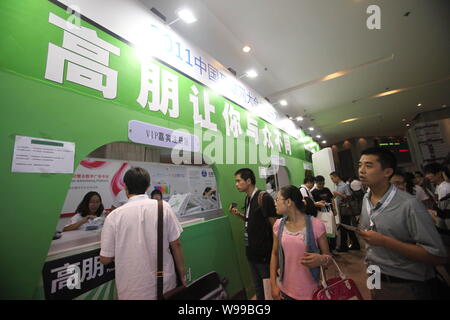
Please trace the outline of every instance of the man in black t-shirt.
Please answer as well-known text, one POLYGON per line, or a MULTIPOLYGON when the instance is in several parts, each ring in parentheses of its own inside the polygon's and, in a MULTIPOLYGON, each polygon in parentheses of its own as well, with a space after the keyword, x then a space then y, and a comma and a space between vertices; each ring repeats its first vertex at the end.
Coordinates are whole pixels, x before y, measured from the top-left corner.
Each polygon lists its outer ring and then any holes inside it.
MULTIPOLYGON (((320 176, 315 177, 316 187, 311 193, 312 193, 315 203, 320 202, 326 206, 320 208, 320 212, 321 211, 333 212, 333 219, 336 214, 333 205, 333 200, 334 196, 328 188, 324 187, 325 181, 324 177, 319 175, 320 176)), ((332 237, 328 236, 329 247, 332 252, 336 247, 336 240, 335 236, 332 237)), ((335 224, 332 225, 335 226, 335 224)), ((335 232, 335 230, 332 231, 335 232)))
POLYGON ((246 168, 238 170, 235 174, 235 184, 238 191, 247 193, 245 201, 245 213, 241 213, 236 207, 230 207, 230 212, 245 221, 245 229, 244 238, 246 249, 246 253, 249 263, 255 288, 256 296, 258 300, 264 300, 264 294, 263 279, 270 278, 270 260, 273 240, 272 235, 272 227, 277 218, 275 206, 273 198, 267 193, 262 196, 262 206, 258 205, 258 196, 260 192, 255 186, 255 175, 251 169, 246 168))

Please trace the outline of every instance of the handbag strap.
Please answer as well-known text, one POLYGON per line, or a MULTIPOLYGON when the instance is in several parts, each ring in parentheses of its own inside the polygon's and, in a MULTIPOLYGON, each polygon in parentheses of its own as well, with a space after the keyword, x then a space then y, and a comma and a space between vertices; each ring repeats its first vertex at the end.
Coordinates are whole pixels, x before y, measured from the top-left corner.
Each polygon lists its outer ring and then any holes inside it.
POLYGON ((287 217, 283 217, 280 221, 280 222, 278 230, 278 252, 279 268, 280 272, 279 277, 280 281, 282 281, 284 276, 284 253, 282 245, 282 237, 284 230, 284 228, 287 217))
MULTIPOLYGON (((317 246, 314 234, 314 230, 311 216, 306 214, 305 216, 306 228, 306 240, 307 252, 312 253, 316 253, 320 252, 318 247, 317 246)), ((311 267, 313 268, 309 268, 311 275, 316 282, 320 282, 320 271, 318 267, 311 267)))
MULTIPOLYGON (((327 282, 326 284, 327 279, 325 274, 324 269, 321 265, 320 267, 321 277, 321 283, 323 288, 327 288, 327 282)), ((342 279, 346 279, 346 276, 342 271, 337 263, 334 259, 335 258, 330 257, 337 269, 339 273, 340 278, 342 279)))
POLYGON ((158 200, 158 214, 157 237, 157 270, 156 274, 157 280, 157 300, 161 300, 163 296, 163 274, 164 276, 163 269, 163 228, 163 205, 162 200, 158 200))

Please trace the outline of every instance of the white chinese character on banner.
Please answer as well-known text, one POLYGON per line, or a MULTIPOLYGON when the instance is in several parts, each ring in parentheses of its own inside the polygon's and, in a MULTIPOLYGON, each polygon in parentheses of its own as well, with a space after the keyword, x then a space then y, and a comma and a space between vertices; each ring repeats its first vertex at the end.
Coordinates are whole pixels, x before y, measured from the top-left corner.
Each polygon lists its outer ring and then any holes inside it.
POLYGON ((215 113, 215 106, 209 103, 209 97, 208 92, 204 91, 204 106, 205 120, 200 113, 199 108, 199 99, 198 97, 199 91, 195 85, 191 85, 191 92, 189 96, 189 100, 193 105, 193 115, 194 125, 199 123, 202 128, 206 128, 213 131, 217 131, 217 124, 211 122, 211 113, 215 113))
POLYGON ((150 62, 142 62, 141 69, 141 86, 140 93, 136 101, 144 108, 148 105, 151 111, 161 111, 165 116, 169 110, 169 115, 171 118, 179 118, 179 106, 178 83, 178 76, 175 75, 166 70, 162 70, 158 65, 150 62), (151 101, 149 101, 149 93, 151 93, 151 101), (160 82, 160 78, 162 78, 162 85, 160 82), (169 109, 169 105, 171 102, 171 108, 169 109))
POLYGON ((51 270, 50 273, 57 273, 57 277, 56 279, 52 281, 51 294, 55 293, 57 290, 61 290, 67 286, 67 282, 69 278, 74 276, 75 274, 76 268, 69 268, 69 266, 78 266, 79 262, 72 265, 68 263, 61 267, 57 268, 51 270))
POLYGON ((236 110, 229 103, 225 102, 225 106, 224 110, 222 114, 224 118, 226 126, 226 132, 227 136, 231 136, 231 132, 235 138, 238 138, 242 133, 242 129, 240 123, 240 113, 236 110))
POLYGON ((64 30, 62 47, 57 46, 53 43, 49 43, 45 78, 59 83, 63 83, 65 61, 67 61, 67 67, 66 80, 72 82, 97 90, 102 92, 104 98, 113 99, 117 96, 117 82, 118 72, 108 67, 110 52, 120 57, 120 49, 101 39, 97 35, 96 31, 85 27, 79 27, 50 12, 49 17, 49 22, 64 30))
POLYGON ((247 129, 246 133, 248 137, 250 137, 254 139, 256 145, 260 144, 259 143, 259 132, 257 122, 255 119, 251 118, 249 114, 247 114, 247 129))
POLYGON ((273 149, 273 145, 271 139, 271 133, 266 123, 264 128, 262 132, 263 132, 263 138, 264 136, 263 144, 264 146, 270 148, 268 149, 273 149))
POLYGON ((83 282, 86 280, 90 280, 94 278, 93 258, 94 257, 89 257, 91 258, 83 259, 82 263, 82 267, 81 269, 82 273, 81 282, 83 282))
POLYGON ((278 152, 281 152, 282 150, 282 146, 283 142, 282 144, 281 134, 279 130, 276 130, 275 133, 275 144, 278 148, 278 152))
POLYGON ((290 139, 288 135, 284 135, 284 141, 285 149, 285 153, 290 155, 292 154, 291 149, 290 139))

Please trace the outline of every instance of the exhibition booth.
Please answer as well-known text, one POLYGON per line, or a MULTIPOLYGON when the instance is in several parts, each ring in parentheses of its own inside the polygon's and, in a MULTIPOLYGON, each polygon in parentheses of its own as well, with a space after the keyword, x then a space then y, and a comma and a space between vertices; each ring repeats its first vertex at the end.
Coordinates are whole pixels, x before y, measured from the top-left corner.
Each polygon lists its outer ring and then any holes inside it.
POLYGON ((182 39, 148 12, 143 12, 138 1, 116 1, 110 16, 97 8, 104 0, 82 6, 81 14, 67 6, 78 1, 21 0, 0 2, 0 25, 4 33, 0 54, 0 92, 2 97, 1 156, 0 167, 2 179, 0 192, 3 200, 0 277, 0 299, 115 299, 114 266, 102 266, 98 260, 103 216, 82 229, 62 232, 69 223, 84 195, 91 190, 100 193, 106 214, 123 194, 123 176, 127 169, 138 166, 149 170, 151 181, 149 192, 159 190, 175 212, 184 229, 181 239, 189 282, 212 270, 228 280, 227 290, 230 297, 247 298, 254 294, 243 242, 243 222, 230 214, 227 209, 233 201, 244 207, 244 196, 235 189, 234 172, 243 167, 251 168, 257 176, 257 188, 265 190, 267 176, 276 175, 277 187, 288 184, 301 185, 306 166, 311 164, 311 152, 318 151, 318 146, 286 117, 279 115, 267 101, 245 85, 218 62, 182 39), (81 285, 73 290, 66 285, 72 270, 68 266, 77 266, 81 273, 81 285), (94 151, 120 142, 125 146, 123 151, 100 155, 94 151), (127 26, 112 19, 119 11, 127 26))

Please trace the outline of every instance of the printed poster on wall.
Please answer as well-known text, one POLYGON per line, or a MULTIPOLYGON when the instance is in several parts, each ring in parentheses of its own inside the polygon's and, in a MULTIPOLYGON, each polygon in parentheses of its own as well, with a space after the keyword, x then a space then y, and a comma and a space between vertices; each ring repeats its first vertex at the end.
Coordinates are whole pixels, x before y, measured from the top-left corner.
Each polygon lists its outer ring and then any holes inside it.
POLYGON ((141 167, 147 170, 150 175, 150 187, 147 193, 150 194, 152 190, 157 189, 161 191, 163 195, 163 199, 167 201, 171 196, 176 195, 190 193, 200 197, 208 186, 213 189, 217 188, 214 172, 211 168, 201 167, 130 161, 95 159, 92 158, 81 161, 73 176, 63 208, 62 214, 73 214, 86 193, 90 191, 96 191, 101 195, 103 204, 105 209, 109 209, 120 192, 124 189, 125 185, 123 181, 123 177, 127 170, 133 167, 141 167))

